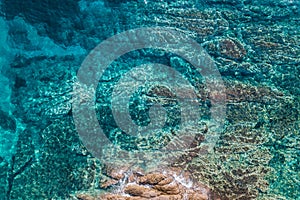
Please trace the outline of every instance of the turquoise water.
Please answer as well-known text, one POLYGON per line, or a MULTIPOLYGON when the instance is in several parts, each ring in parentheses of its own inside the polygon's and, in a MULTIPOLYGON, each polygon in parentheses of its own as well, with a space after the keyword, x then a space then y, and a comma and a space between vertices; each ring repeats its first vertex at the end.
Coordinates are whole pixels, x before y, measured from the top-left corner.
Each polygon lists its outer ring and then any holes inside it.
POLYGON ((79 191, 99 190, 103 175, 102 168, 107 162, 135 164, 143 168, 152 167, 160 169, 167 165, 179 165, 190 172, 196 180, 209 186, 224 199, 300 199, 300 122, 299 118, 300 82, 300 2, 296 0, 213 0, 169 1, 140 0, 132 1, 92 0, 40 1, 0 0, 0 141, 0 199, 71 199, 70 195, 79 191), (203 139, 196 145, 208 150, 182 156, 181 151, 191 151, 193 143, 200 135, 203 139), (162 150, 170 147, 166 153, 162 150))

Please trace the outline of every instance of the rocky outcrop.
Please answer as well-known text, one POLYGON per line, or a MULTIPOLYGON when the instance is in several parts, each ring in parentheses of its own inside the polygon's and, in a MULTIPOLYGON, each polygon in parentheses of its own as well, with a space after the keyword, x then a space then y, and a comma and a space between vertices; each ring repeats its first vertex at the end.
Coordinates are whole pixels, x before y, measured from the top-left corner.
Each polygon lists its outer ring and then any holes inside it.
POLYGON ((110 200, 114 199, 125 200, 145 200, 149 199, 154 200, 181 200, 185 199, 190 200, 221 200, 210 188, 199 182, 193 181, 191 174, 188 173, 179 168, 170 168, 159 171, 149 172, 127 170, 128 168, 121 169, 120 170, 117 174, 115 169, 106 170, 107 174, 111 179, 102 184, 102 187, 108 187, 112 188, 111 192, 99 195, 95 195, 87 193, 80 193, 76 194, 76 198, 83 200, 99 199, 104 200, 110 200), (117 182, 110 182, 112 178, 117 182))

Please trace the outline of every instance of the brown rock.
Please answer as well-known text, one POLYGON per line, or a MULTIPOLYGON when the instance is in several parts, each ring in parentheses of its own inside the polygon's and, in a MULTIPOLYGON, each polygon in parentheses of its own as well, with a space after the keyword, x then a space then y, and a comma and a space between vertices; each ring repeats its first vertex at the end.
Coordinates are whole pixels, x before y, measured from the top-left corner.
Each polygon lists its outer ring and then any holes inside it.
POLYGON ((141 196, 146 190, 146 188, 142 186, 140 186, 136 184, 130 184, 132 185, 127 185, 124 190, 124 192, 130 195, 135 196, 141 196))
POLYGON ((106 194, 108 195, 103 195, 98 199, 96 200, 149 200, 149 198, 138 197, 126 196, 119 195, 113 194, 106 194))
POLYGON ((126 163, 126 164, 111 163, 107 162, 103 167, 102 170, 103 174, 114 179, 119 180, 123 179, 125 176, 125 174, 127 174, 129 175, 133 173, 136 176, 142 176, 144 172, 143 171, 142 169, 136 167, 126 163), (130 172, 131 170, 132 172, 132 173, 130 172))
POLYGON ((124 192, 130 195, 135 196, 145 197, 147 198, 159 196, 162 193, 151 188, 148 188, 144 186, 142 186, 135 184, 129 184, 131 185, 127 185, 124 189, 124 192))
POLYGON ((246 51, 242 44, 239 41, 230 39, 229 38, 227 39, 223 39, 219 41, 219 45, 220 53, 225 56, 234 59, 239 59, 243 58, 246 54, 246 51))
POLYGON ((173 183, 169 184, 160 186, 162 185, 158 185, 154 186, 154 188, 166 194, 170 194, 174 195, 175 193, 175 195, 180 193, 180 191, 177 183, 173 183))
POLYGON ((148 174, 144 176, 140 177, 139 182, 139 183, 144 184, 149 184, 153 185, 158 184, 158 183, 166 178, 166 176, 160 173, 150 173, 152 174, 148 174))
POLYGON ((106 181, 102 183, 101 183, 100 187, 105 189, 112 186, 117 184, 118 182, 119 184, 119 181, 114 179, 110 179, 106 181))
POLYGON ((168 177, 164 179, 157 184, 159 185, 165 185, 170 183, 174 180, 173 177, 168 177))
POLYGON ((182 200, 183 199, 181 195, 162 195, 158 197, 156 197, 150 200, 182 200))
MULTIPOLYGON (((145 173, 145 175, 132 170, 124 171, 124 177, 122 179, 126 184, 119 189, 117 193, 109 193, 102 195, 97 196, 88 194, 76 195, 80 200, 146 200, 180 200, 184 199, 193 200, 208 200, 210 196, 215 200, 214 194, 208 187, 198 182, 194 182, 192 178, 190 173, 182 171, 182 169, 173 167, 171 168, 165 169, 161 172, 156 171, 156 172, 145 173), (177 181, 179 177, 181 181, 177 181)), ((108 186, 115 183, 115 181, 121 181, 119 180, 112 179, 105 184, 108 186)), ((113 173, 113 170, 108 171, 113 173)))
POLYGON ((101 199, 102 200, 128 200, 128 197, 125 197, 120 195, 116 195, 108 194, 110 195, 105 195, 100 197, 99 200, 101 199))
POLYGON ((189 194, 188 196, 188 200, 208 200, 209 199, 207 195, 205 194, 191 193, 193 194, 189 194))
POLYGON ((97 198, 92 196, 88 194, 78 194, 75 196, 81 200, 97 200, 97 198))
POLYGON ((129 169, 128 168, 127 166, 122 168, 120 168, 108 165, 104 165, 106 166, 103 169, 103 170, 105 174, 106 175, 114 179, 118 180, 123 179, 125 175, 124 172, 125 172, 129 169))

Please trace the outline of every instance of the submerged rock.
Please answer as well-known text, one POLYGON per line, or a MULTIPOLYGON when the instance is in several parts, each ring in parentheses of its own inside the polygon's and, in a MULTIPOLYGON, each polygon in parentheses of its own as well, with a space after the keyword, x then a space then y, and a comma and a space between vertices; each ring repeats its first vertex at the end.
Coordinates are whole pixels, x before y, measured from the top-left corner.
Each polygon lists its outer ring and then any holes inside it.
POLYGON ((242 44, 238 41, 227 38, 225 39, 223 39, 220 41, 219 42, 220 53, 225 56, 230 58, 237 59, 241 59, 246 55, 246 51, 242 44))
MULTIPOLYGON (((220 198, 207 186, 199 182, 193 180, 190 173, 185 172, 179 168, 170 168, 158 171, 148 172, 128 170, 126 166, 124 169, 120 169, 120 173, 117 177, 124 177, 120 179, 115 179, 117 182, 112 185, 113 190, 104 194, 98 195, 87 193, 79 193, 76 195, 77 199, 86 200, 99 200, 97 199, 106 200, 111 200, 115 199, 126 200, 145 200, 149 199, 154 200, 181 200, 185 199, 192 200, 220 200, 220 198)), ((115 171, 116 170, 110 171, 113 174, 107 174, 107 176, 112 176, 116 177, 115 171)))
MULTIPOLYGON (((205 199, 217 199, 212 193, 217 191, 223 199, 254 199, 264 195, 265 199, 298 199, 300 190, 299 181, 300 144, 299 121, 299 68, 300 61, 299 34, 299 0, 254 0, 250 1, 234 0, 158 1, 107 1, 67 1, 60 5, 58 1, 32 2, 17 0, 13 3, 8 0, 3 0, 1 4, 1 15, 7 19, 9 36, 8 40, 17 56, 12 63, 7 63, 11 68, 7 73, 12 80, 10 84, 12 88, 11 102, 16 108, 13 113, 28 127, 20 138, 13 163, 0 162, 1 185, 5 184, 5 190, 0 185, 0 195, 7 192, 7 182, 11 182, 11 199, 61 199, 75 190, 100 189, 113 190, 103 195, 94 195, 90 193, 78 194, 76 199, 183 199, 185 193, 190 200, 205 199), (177 167, 188 170, 195 178, 191 186, 179 179, 175 169, 160 171, 141 172, 128 166, 121 168, 112 167, 103 171, 105 178, 101 179, 99 166, 89 159, 87 150, 80 145, 75 128, 71 121, 72 111, 73 79, 86 53, 102 41, 121 31, 145 27, 158 26, 172 27, 182 31, 202 45, 212 57, 226 84, 227 108, 226 125, 219 138, 213 154, 208 154, 200 146, 208 135, 212 135, 211 126, 197 135, 197 139, 188 148, 188 152, 176 160, 177 167), (14 181, 9 174, 10 166, 14 166, 14 181), (33 144, 32 140, 40 136, 41 143, 33 144), (270 193, 285 195, 285 197, 271 197, 270 193)), ((126 66, 139 66, 142 62, 136 59, 170 65, 175 68, 183 67, 182 72, 192 79, 200 79, 191 72, 183 60, 163 52, 153 53, 147 57, 147 51, 135 51, 133 55, 120 58, 115 64, 117 70, 108 71, 97 91, 102 95, 113 90, 106 85, 118 83, 116 77, 121 76, 126 66)), ((210 115, 211 101, 220 98, 219 94, 212 94, 199 86, 202 116, 206 118, 210 115)), ((171 103, 172 94, 165 88, 155 86, 148 97, 157 101, 159 97, 168 97, 164 103, 171 103)), ((15 123, 7 113, 0 113, 0 126, 11 135, 16 128, 15 123)), ((154 140, 133 141, 151 148, 154 142, 162 143, 161 136, 154 140)), ((82 88, 77 95, 84 101, 90 88, 82 88)), ((194 129, 184 130, 185 136, 194 133, 194 129)), ((97 98, 97 105, 108 103, 97 98)), ((139 106, 133 106, 137 115, 139 106)), ((144 161, 145 158, 137 158, 137 161, 144 161)), ((191 93, 186 89, 185 96, 191 93)), ((136 117, 136 122, 143 118, 136 117)), ((104 111, 99 109, 101 116, 104 111)))
POLYGON ((8 130, 14 132, 16 131, 16 120, 11 116, 7 113, 1 110, 0 111, 0 125, 4 130, 8 130))

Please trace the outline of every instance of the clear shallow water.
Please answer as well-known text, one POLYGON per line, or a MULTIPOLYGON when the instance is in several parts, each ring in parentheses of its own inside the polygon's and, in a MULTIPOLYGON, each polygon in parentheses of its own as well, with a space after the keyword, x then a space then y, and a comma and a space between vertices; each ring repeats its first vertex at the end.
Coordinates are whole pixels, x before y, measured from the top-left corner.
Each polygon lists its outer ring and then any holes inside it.
MULTIPOLYGON (((110 151, 110 143, 119 145, 134 158, 133 150, 138 148, 152 151, 167 144, 180 133, 202 135, 206 138, 217 135, 215 143, 209 140, 208 145, 213 148, 213 152, 181 160, 183 164, 196 178, 230 199, 254 199, 258 198, 273 199, 298 199, 300 190, 299 109, 299 54, 299 1, 179 1, 175 2, 167 1, 75 1, 34 3, 25 1, 3 1, 1 2, 0 39, 1 98, 0 137, 0 164, 1 170, 0 193, 2 199, 63 199, 76 191, 100 188, 95 182, 101 180, 101 164, 107 159, 117 163, 121 160, 112 160, 121 150, 117 148, 110 151), (87 60, 89 54, 98 44, 119 33, 138 27, 171 27, 200 44, 215 67, 222 78, 222 84, 211 83, 215 76, 206 76, 203 69, 199 74, 187 60, 169 50, 179 49, 186 53, 187 43, 168 46, 163 50, 151 49, 135 50, 118 58, 106 69, 97 86, 76 88, 76 74, 86 60, 93 67, 105 52, 98 53, 96 60, 87 60), (96 116, 108 139, 100 149, 104 155, 94 165, 90 147, 85 148, 79 137, 78 124, 74 123, 74 106, 76 102, 74 95, 80 99, 80 104, 84 104, 86 99, 95 100, 95 104, 85 107, 95 109, 96 116), (176 76, 171 80, 172 70, 160 72, 151 71, 153 80, 142 86, 144 79, 138 79, 141 74, 149 75, 149 71, 134 71, 135 67, 151 63, 159 63, 170 67, 181 74, 183 79, 192 84, 188 86, 176 76), (186 124, 182 124, 184 117, 180 111, 180 95, 166 83, 159 86, 164 79, 171 85, 177 85, 185 95, 183 99, 197 99, 196 118, 187 118, 186 124), (142 130, 132 137, 120 128, 116 115, 123 121, 126 116, 134 123, 126 128, 132 128, 133 124, 144 127, 153 122, 154 126, 150 133, 142 130), (218 119, 213 117, 213 110, 224 104, 226 115, 219 115, 222 127, 215 129, 218 119), (116 85, 126 91, 137 90, 128 98, 113 92, 116 85), (129 115, 122 115, 128 111, 123 107, 128 99, 129 115), (194 88, 197 97, 191 98, 190 88, 194 88), (208 132, 203 131, 202 124, 208 127, 208 132), (130 71, 134 79, 126 78, 130 71), (162 105, 156 111, 154 105, 162 105), (118 108, 113 112, 113 104, 118 108), (27 188, 20 190, 25 183, 27 188)), ((93 131, 94 125, 88 117, 82 117, 79 122, 85 124, 86 132, 93 131)), ((177 36, 159 38, 156 33, 153 41, 161 39, 162 43, 180 41, 177 36)), ((133 43, 129 39, 119 48, 131 49, 133 43)), ((138 35, 130 39, 144 42, 147 34, 138 35)), ((97 81, 97 71, 85 72, 97 81)), ((136 157, 132 162, 143 163, 145 158, 136 157)), ((146 160, 160 159, 149 156, 146 160)), ((117 51, 111 42, 110 49, 117 51)))

